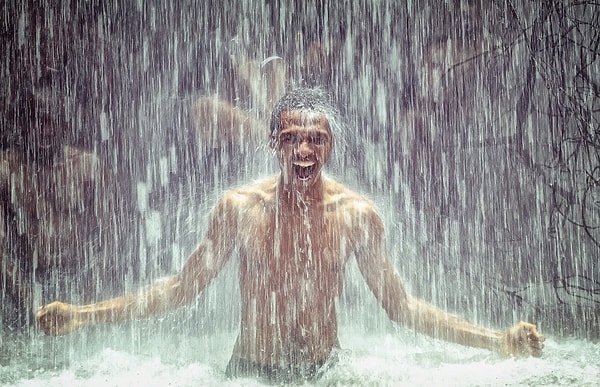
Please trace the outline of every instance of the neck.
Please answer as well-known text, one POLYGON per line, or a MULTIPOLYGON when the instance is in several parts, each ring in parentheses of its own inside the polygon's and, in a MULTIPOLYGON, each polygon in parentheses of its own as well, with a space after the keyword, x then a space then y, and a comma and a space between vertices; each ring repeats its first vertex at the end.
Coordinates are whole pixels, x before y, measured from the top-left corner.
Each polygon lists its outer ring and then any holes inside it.
POLYGON ((303 207, 306 208, 319 203, 323 200, 324 192, 324 185, 322 176, 320 174, 313 183, 308 187, 298 187, 291 183, 286 184, 283 177, 280 177, 278 188, 278 196, 283 205, 303 207))

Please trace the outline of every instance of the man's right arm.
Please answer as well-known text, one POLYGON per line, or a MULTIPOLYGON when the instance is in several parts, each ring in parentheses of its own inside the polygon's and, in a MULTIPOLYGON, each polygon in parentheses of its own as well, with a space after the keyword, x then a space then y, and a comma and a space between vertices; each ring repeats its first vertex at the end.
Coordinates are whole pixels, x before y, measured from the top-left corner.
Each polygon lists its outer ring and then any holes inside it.
POLYGON ((212 215, 206 237, 199 246, 190 256, 186 262, 180 274, 158 282, 137 293, 130 294, 93 304, 81 306, 67 304, 60 302, 54 302, 40 308, 37 313, 37 319, 41 327, 49 335, 61 335, 69 333, 83 326, 102 323, 144 318, 161 314, 175 309, 191 302, 210 282, 221 270, 232 253, 237 232, 237 210, 232 195, 228 195, 219 202, 212 215))
POLYGON ((160 314, 178 307, 182 304, 176 301, 181 300, 178 275, 157 283, 139 292, 126 295, 88 305, 79 306, 56 301, 39 308, 37 314, 37 319, 42 329, 49 335, 64 335, 87 325, 110 322, 114 322, 132 319, 138 319, 160 314))

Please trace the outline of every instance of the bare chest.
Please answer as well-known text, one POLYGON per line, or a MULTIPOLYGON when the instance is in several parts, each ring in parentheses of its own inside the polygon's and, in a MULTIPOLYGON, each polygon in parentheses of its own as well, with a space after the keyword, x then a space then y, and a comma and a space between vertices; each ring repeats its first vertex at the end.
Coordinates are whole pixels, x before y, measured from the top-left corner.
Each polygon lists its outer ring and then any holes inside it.
POLYGON ((257 287, 266 291, 281 291, 292 292, 296 289, 311 287, 323 290, 336 290, 341 284, 342 276, 349 250, 344 231, 334 213, 320 212, 310 214, 306 213, 279 215, 266 212, 255 216, 249 222, 248 235, 242 243, 240 272, 245 283, 256 283, 257 287))

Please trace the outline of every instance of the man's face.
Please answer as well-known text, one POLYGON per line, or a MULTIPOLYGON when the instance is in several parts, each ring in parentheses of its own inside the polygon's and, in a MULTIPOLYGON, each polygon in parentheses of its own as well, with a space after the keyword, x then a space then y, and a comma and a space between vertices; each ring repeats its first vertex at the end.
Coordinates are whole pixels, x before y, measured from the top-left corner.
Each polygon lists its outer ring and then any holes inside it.
POLYGON ((281 170, 285 186, 293 188, 304 193, 320 179, 322 168, 328 160, 333 148, 333 140, 326 117, 323 113, 300 111, 290 111, 281 113, 281 130, 278 135, 276 145, 281 170))

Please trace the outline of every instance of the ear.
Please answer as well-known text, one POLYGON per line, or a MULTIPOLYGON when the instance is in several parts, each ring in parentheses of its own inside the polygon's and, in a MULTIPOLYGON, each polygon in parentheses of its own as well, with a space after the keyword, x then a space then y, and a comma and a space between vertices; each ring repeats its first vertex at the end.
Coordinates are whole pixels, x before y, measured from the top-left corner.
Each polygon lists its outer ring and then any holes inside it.
POLYGON ((332 137, 331 141, 328 146, 329 147, 326 158, 323 162, 328 163, 331 158, 334 151, 335 145, 333 138, 332 137))
POLYGON ((278 142, 277 137, 270 134, 268 142, 269 147, 273 150, 277 150, 276 149, 278 142))

